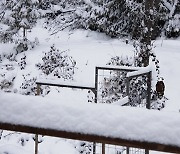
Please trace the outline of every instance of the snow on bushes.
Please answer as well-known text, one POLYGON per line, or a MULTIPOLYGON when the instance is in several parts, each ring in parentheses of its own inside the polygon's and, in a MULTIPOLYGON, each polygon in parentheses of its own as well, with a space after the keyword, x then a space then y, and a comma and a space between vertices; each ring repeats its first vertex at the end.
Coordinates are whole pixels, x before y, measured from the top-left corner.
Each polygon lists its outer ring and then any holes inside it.
POLYGON ((72 80, 75 72, 76 61, 70 56, 68 56, 67 51, 61 51, 58 49, 53 45, 52 45, 49 52, 45 52, 43 57, 42 58, 43 63, 39 63, 35 65, 39 68, 37 69, 41 70, 45 75, 53 75, 55 77, 60 78, 66 80, 72 80))
POLYGON ((24 55, 20 60, 20 62, 18 64, 21 70, 25 69, 25 68, 27 64, 26 59, 26 55, 24 55))
POLYGON ((34 41, 31 41, 25 38, 23 39, 19 39, 14 43, 16 44, 14 48, 16 50, 16 54, 29 50, 33 49, 33 48, 39 44, 39 41, 37 37, 36 37, 34 41))
POLYGON ((173 37, 179 37, 180 35, 180 14, 175 14, 177 15, 173 15, 175 16, 171 18, 168 22, 166 27, 164 28, 166 28, 165 31, 166 36, 170 38, 173 37))
POLYGON ((80 141, 79 147, 77 147, 80 154, 91 154, 92 148, 92 146, 90 142, 88 142, 82 141, 81 143, 80 141))
MULTIPOLYGON (((23 75, 24 82, 21 84, 20 89, 20 93, 24 95, 36 95, 37 93, 37 86, 36 82, 37 78, 35 77, 31 77, 31 75, 29 74, 25 75, 23 75)), ((43 96, 47 95, 50 91, 50 90, 49 86, 41 86, 40 90, 40 94, 43 96)))
POLYGON ((15 71, 15 66, 14 68, 13 64, 8 64, 10 63, 3 65, 0 67, 1 68, 0 77, 0 89, 4 91, 9 92, 11 91, 14 84, 14 81, 16 77, 16 75, 14 71, 15 71))

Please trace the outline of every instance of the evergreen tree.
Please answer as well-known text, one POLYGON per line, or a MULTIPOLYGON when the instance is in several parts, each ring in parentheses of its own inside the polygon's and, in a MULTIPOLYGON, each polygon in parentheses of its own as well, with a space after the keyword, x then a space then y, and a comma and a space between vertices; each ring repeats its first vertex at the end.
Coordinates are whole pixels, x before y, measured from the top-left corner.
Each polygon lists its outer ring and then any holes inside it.
POLYGON ((179 37, 180 35, 180 1, 176 0, 171 0, 173 1, 167 0, 162 0, 162 3, 166 9, 166 14, 165 18, 167 22, 166 21, 165 25, 163 29, 164 31, 164 35, 168 37, 179 37))
POLYGON ((40 15, 37 8, 38 4, 38 0, 18 0, 20 1, 12 0, 7 0, 5 1, 1 1, 1 4, 0 4, 2 12, 1 23, 5 25, 6 25, 4 30, 3 28, 0 33, 0 37, 2 42, 8 42, 9 40, 13 41, 12 36, 14 35, 18 35, 22 36, 24 40, 27 40, 27 30, 32 28, 36 23, 39 16, 40 15), (18 32, 22 31, 21 34, 18 32))

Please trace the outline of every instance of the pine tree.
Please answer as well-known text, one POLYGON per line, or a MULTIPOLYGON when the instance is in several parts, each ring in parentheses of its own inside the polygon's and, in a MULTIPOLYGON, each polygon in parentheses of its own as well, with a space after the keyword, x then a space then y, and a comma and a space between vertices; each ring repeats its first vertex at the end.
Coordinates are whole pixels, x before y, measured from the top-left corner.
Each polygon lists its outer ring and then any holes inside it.
POLYGON ((8 42, 8 40, 15 41, 12 39, 13 35, 17 35, 22 36, 24 40, 27 40, 27 31, 28 29, 32 29, 32 27, 34 27, 40 14, 39 13, 37 8, 38 4, 38 0, 18 0, 20 1, 12 0, 8 0, 1 2, 1 9, 3 10, 2 14, 3 14, 1 23, 5 25, 6 25, 6 29, 3 29, 1 32, 1 41, 4 42, 8 42), (21 34, 19 33, 21 30, 21 34))

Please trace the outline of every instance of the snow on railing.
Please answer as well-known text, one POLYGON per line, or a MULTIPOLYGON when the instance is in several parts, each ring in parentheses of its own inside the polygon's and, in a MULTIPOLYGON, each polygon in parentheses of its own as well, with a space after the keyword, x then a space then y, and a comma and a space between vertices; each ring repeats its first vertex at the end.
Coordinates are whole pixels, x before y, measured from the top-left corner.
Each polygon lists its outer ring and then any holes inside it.
POLYGON ((0 92, 0 129, 5 129, 25 132, 46 135, 75 139, 99 142, 113 144, 137 147, 163 151, 180 153, 180 113, 169 113, 150 110, 140 108, 118 107, 116 105, 100 104, 89 104, 82 102, 69 101, 58 100, 46 97, 30 96, 24 96, 16 94, 7 94, 0 92))
POLYGON ((141 67, 137 69, 139 70, 136 71, 128 72, 127 75, 128 78, 134 78, 132 77, 143 75, 147 73, 152 72, 152 70, 151 66, 146 66, 148 67, 141 67))
POLYGON ((133 71, 139 70, 141 67, 125 66, 119 66, 105 65, 100 65, 102 66, 97 66, 95 67, 99 69, 110 70, 120 70, 133 71))

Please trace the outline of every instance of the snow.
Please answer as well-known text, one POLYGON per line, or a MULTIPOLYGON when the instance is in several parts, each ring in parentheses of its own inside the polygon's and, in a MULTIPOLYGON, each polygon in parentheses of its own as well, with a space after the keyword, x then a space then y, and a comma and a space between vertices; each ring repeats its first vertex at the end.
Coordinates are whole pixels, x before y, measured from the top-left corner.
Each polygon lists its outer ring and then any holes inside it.
MULTIPOLYGON (((59 89, 60 93, 57 93, 56 89, 52 89, 49 95, 43 98, 37 97, 26 97, 13 94, 12 96, 0 92, 0 102, 5 109, 3 112, 0 112, 0 118, 5 121, 9 119, 17 118, 17 121, 26 119, 28 116, 33 115, 27 123, 29 122, 37 124, 42 123, 28 110, 31 109, 42 118, 44 117, 44 120, 50 119, 48 123, 52 124, 56 121, 64 122, 67 125, 66 120, 72 118, 71 120, 81 121, 80 114, 85 112, 81 109, 90 110, 86 114, 89 118, 93 118, 92 110, 93 114, 96 110, 99 120, 104 117, 111 119, 113 115, 118 117, 125 118, 132 121, 133 126, 131 128, 123 129, 123 131, 131 131, 127 136, 123 135, 121 136, 132 138, 138 136, 139 140, 147 137, 147 139, 156 139, 161 142, 168 141, 164 139, 165 135, 171 143, 179 144, 179 136, 178 130, 176 136, 173 136, 174 132, 172 130, 172 128, 180 126, 178 121, 180 105, 179 101, 180 91, 180 79, 179 81, 180 69, 177 67, 180 66, 180 39, 174 40, 156 40, 154 43, 156 47, 154 50, 160 62, 160 76, 164 77, 165 87, 165 95, 168 99, 166 106, 161 112, 155 111, 148 111, 140 109, 132 109, 128 107, 122 108, 121 109, 120 104, 126 103, 121 101, 115 105, 104 105, 96 104, 96 106, 87 103, 87 91, 83 90, 74 90, 63 88, 59 89), (68 111, 71 113, 71 109, 77 112, 72 112, 67 119, 62 118, 59 116, 54 117, 56 112, 59 114, 59 110, 62 111, 61 116, 68 111), (144 136, 140 134, 133 134, 139 129, 144 127, 147 125, 151 127, 141 131, 144 132, 144 136), (140 121, 144 121, 146 123, 140 125, 140 128, 132 120, 138 120, 137 115, 140 121), (157 131, 156 135, 150 137, 149 129, 153 129, 157 131), (70 109, 64 111, 60 110, 60 106, 66 107, 70 109), (43 113, 46 109, 49 114, 41 114, 41 108, 44 108, 43 113), (15 117, 9 114, 11 111, 17 113, 15 117), (161 128, 161 122, 169 124, 161 128), (12 106, 6 104, 2 100, 12 103, 12 106), (15 102, 21 103, 21 107, 16 106, 15 102), (25 98, 32 101, 27 103, 25 98), (19 98, 21 98, 25 102, 20 102, 19 98), (20 117, 21 113, 26 117, 20 117), (169 119, 173 119, 171 124, 169 119), (150 126, 151 121, 154 125, 150 126), (149 120, 145 120, 145 116, 149 120), (173 124, 177 119, 177 123, 173 124), (35 105, 30 105, 31 102, 35 105), (75 106, 76 102, 79 105, 75 106), (128 113, 129 116, 125 117, 128 113), (169 134, 164 132, 169 132, 169 134)), ((46 30, 42 29, 40 25, 32 29, 32 33, 28 33, 28 38, 33 41, 35 37, 38 37, 40 44, 31 50, 18 54, 17 59, 18 60, 25 55, 27 56, 27 65, 25 70, 20 70, 18 66, 13 63, 5 59, 3 61, 0 65, 2 66, 9 63, 13 64, 14 70, 9 72, 1 68, 1 72, 5 72, 8 78, 14 75, 17 75, 13 87, 18 90, 23 80, 22 75, 26 75, 30 74, 28 78, 35 77, 41 79, 40 73, 35 66, 41 59, 44 52, 49 51, 51 45, 54 44, 61 50, 68 50, 69 54, 76 60, 77 64, 73 84, 88 85, 94 85, 95 67, 98 66, 113 67, 105 65, 113 56, 129 56, 134 57, 133 46, 131 43, 125 45, 125 41, 120 39, 112 39, 104 35, 89 31, 80 30, 72 31, 63 31, 51 37, 46 30)), ((43 141, 42 146, 39 151, 46 154, 54 154, 60 151, 70 150, 72 154, 77 153, 74 148, 67 144, 63 147, 56 143, 57 139, 47 138, 43 141), (51 150, 52 146, 57 147, 57 152, 51 150), (62 148, 58 150, 58 146, 62 148)), ((17 137, 9 139, 7 142, 4 138, 0 140, 0 153, 12 140, 14 141, 11 145, 17 147, 14 153, 33 153, 33 141, 29 144, 22 148, 15 146, 20 143, 15 142, 17 137), (25 152, 27 148, 29 152, 25 152), (19 152, 20 150, 24 152, 19 152)), ((108 127, 113 130, 112 135, 117 135, 116 126, 121 124, 125 128, 130 125, 125 121, 120 123, 118 118, 118 122, 114 120, 109 123, 108 127)), ((0 53, 7 54, 14 52, 13 48, 14 44, 0 44, 0 53)), ((95 131, 93 127, 87 128, 83 131, 95 131)), ((61 82, 55 78, 51 82, 56 83, 61 82)), ((67 141, 63 141, 59 143, 67 143, 67 141)), ((59 128, 57 122, 55 127, 59 128)), ((10 146, 6 148, 11 150, 10 146)), ((103 127, 103 124, 98 127, 103 127)), ((82 126, 81 129, 85 129, 82 126)))
POLYGON ((96 67, 105 68, 109 69, 107 68, 112 69, 117 69, 121 70, 119 69, 125 70, 129 70, 130 71, 135 70, 136 71, 142 68, 140 67, 135 67, 129 66, 131 67, 127 66, 117 66, 103 65, 99 66, 101 65, 98 66, 96 67))
POLYGON ((10 153, 11 154, 15 154, 19 153, 20 154, 21 153, 26 154, 30 154, 30 152, 28 152, 25 150, 23 150, 21 146, 7 145, 3 145, 5 146, 0 146, 0 153, 3 154, 10 153))
POLYGON ((113 105, 117 105, 122 106, 128 103, 129 99, 127 95, 126 97, 122 98, 122 99, 117 101, 113 103, 113 105))
POLYGON ((127 73, 127 77, 131 77, 143 74, 151 72, 152 70, 151 66, 149 64, 149 66, 141 68, 140 67, 137 71, 129 72, 127 73))
POLYGON ((179 132, 180 124, 179 120, 180 118, 180 113, 169 113, 143 109, 139 108, 122 107, 118 107, 114 105, 102 104, 89 104, 82 102, 78 102, 74 101, 64 102, 62 98, 62 100, 53 100, 48 98, 44 98, 36 96, 24 96, 16 94, 9 94, 1 93, 0 96, 1 100, 0 117, 0 122, 15 124, 26 125, 36 127, 54 129, 64 131, 81 133, 86 134, 91 134, 115 138, 119 138, 131 140, 135 140, 159 143, 180 146, 180 130, 179 132))

